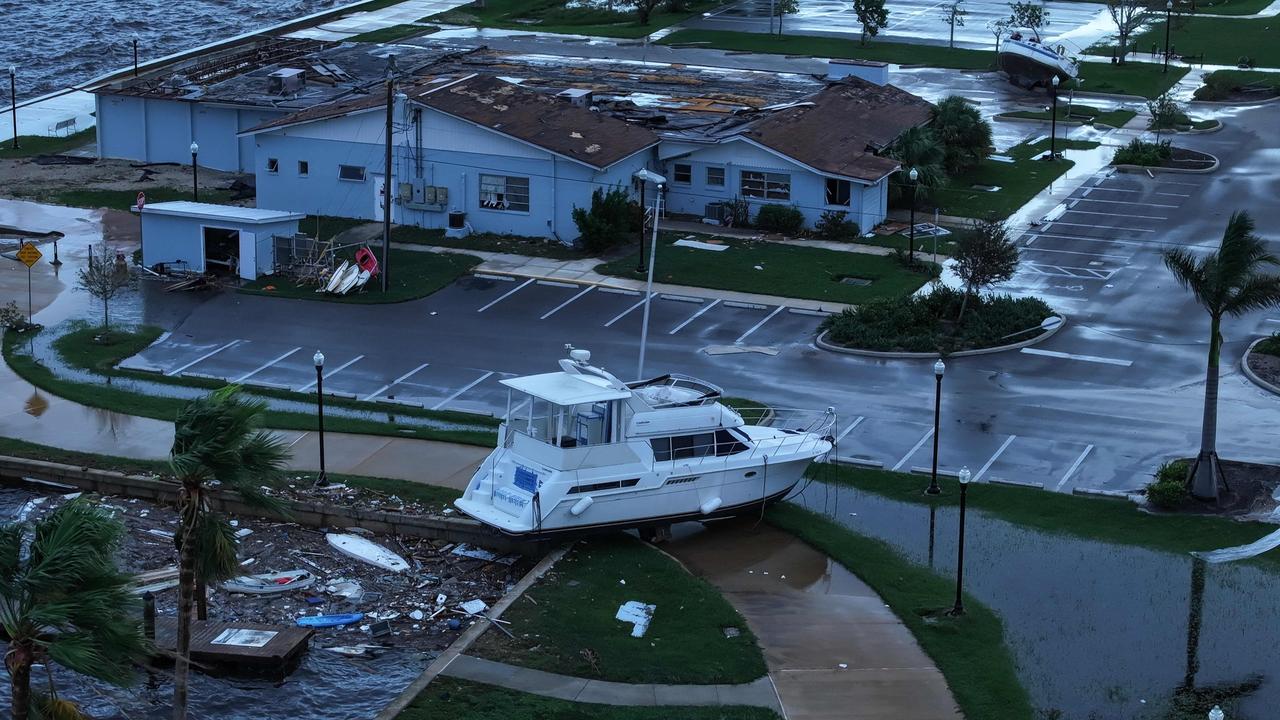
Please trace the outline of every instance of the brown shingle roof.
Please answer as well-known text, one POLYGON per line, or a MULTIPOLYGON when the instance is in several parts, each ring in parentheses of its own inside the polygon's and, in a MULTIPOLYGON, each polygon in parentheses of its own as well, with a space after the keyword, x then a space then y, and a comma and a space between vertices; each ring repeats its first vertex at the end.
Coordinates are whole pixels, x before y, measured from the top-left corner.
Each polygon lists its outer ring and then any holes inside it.
POLYGON ((658 142, 658 138, 648 129, 527 89, 492 76, 475 76, 419 98, 417 102, 431 108, 469 121, 597 168, 604 168, 658 142))
POLYGON ((777 111, 752 125, 741 135, 822 172, 869 181, 879 180, 898 166, 896 161, 876 154, 909 128, 929 122, 930 103, 892 85, 879 85, 851 76, 830 84, 803 105, 777 111))

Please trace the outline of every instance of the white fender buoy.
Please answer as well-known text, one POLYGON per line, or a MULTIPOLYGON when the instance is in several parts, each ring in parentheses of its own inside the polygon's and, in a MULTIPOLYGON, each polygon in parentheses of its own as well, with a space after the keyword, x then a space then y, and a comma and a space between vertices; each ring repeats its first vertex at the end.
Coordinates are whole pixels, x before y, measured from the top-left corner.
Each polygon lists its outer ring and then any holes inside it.
POLYGON ((705 515, 713 512, 719 508, 722 504, 722 501, 720 497, 715 497, 706 501, 700 505, 700 512, 705 515))
POLYGON ((573 516, 579 516, 589 508, 593 503, 593 498, 589 496, 582 498, 571 507, 570 511, 573 516))

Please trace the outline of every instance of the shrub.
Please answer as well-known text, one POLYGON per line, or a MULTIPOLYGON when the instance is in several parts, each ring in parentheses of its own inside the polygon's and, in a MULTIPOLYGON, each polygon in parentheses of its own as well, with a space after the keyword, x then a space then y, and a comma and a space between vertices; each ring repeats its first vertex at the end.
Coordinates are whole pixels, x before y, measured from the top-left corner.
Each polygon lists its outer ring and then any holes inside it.
POLYGON ((1135 138, 1127 145, 1117 150, 1111 164, 1119 165, 1160 166, 1172 157, 1171 141, 1147 142, 1135 138))
POLYGON ((0 307, 0 328, 7 329, 11 329, 20 331, 25 329, 28 325, 26 316, 19 308, 16 301, 11 301, 0 307))
POLYGON ((604 251, 620 242, 626 237, 634 222, 635 210, 627 192, 621 188, 616 187, 608 190, 598 188, 592 192, 591 210, 575 207, 572 212, 573 219, 579 231, 581 243, 588 252, 604 251))
POLYGON ((728 225, 732 227, 737 227, 746 228, 750 227, 750 208, 748 202, 744 199, 740 197, 736 197, 728 203, 729 210, 728 225))
POLYGON ((1276 332, 1266 339, 1256 345, 1254 351, 1260 353, 1280 357, 1280 332, 1276 332))
POLYGON ((787 235, 796 235, 803 229, 804 217, 800 210, 795 206, 776 204, 762 205, 756 215, 755 224, 757 228, 770 232, 775 232, 787 235))
POLYGON ((847 219, 847 211, 839 211, 825 210, 814 226, 815 235, 820 239, 834 241, 850 241, 856 239, 860 233, 858 224, 847 219))
POLYGON ((1159 467, 1154 474, 1154 481, 1147 485, 1144 491, 1149 502, 1156 507, 1169 510, 1176 509, 1182 506, 1188 498, 1189 494, 1186 485, 1186 475, 1188 471, 1188 466, 1185 460, 1167 461, 1159 467))

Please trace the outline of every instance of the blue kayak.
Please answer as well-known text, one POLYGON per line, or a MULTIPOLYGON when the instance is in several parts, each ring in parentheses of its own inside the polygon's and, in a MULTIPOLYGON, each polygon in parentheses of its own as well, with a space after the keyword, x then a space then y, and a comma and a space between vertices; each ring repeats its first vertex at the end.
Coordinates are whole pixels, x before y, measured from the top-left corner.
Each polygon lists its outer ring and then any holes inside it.
POLYGON ((304 627, 325 628, 342 626, 358 622, 364 618, 363 613, 351 613, 345 614, 307 616, 298 618, 296 622, 298 626, 304 627))

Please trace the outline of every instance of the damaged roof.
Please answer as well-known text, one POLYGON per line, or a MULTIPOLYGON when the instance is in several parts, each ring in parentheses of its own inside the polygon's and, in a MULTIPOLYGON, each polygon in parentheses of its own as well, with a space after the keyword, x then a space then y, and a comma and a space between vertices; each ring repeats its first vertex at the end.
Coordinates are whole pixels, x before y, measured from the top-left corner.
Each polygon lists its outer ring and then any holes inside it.
POLYGON ((896 160, 876 155, 907 129, 929 122, 931 105, 925 100, 892 85, 880 85, 851 76, 832 83, 803 103, 774 112, 742 129, 741 136, 823 172, 868 181, 877 181, 898 167, 896 160))
POLYGON ((548 96, 492 76, 476 75, 451 84, 440 91, 422 95, 414 100, 422 105, 482 126, 594 167, 602 169, 658 143, 658 137, 646 128, 548 96))

